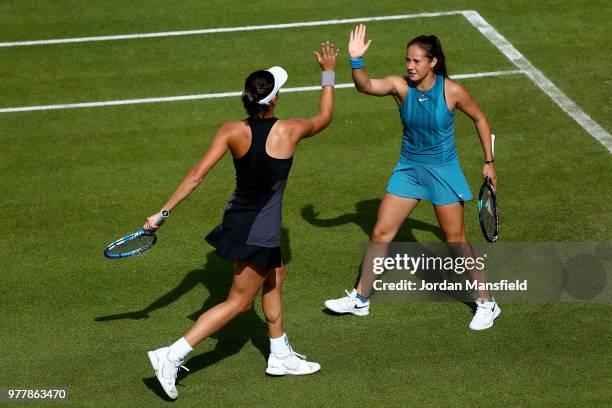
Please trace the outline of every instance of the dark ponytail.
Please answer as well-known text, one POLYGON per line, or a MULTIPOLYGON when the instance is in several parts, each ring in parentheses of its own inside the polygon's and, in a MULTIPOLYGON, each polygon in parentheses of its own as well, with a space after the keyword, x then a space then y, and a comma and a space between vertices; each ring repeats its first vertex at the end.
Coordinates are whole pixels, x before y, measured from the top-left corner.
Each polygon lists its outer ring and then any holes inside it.
POLYGON ((446 68, 445 59, 441 43, 438 37, 434 35, 423 35, 416 37, 409 42, 406 48, 408 48, 412 45, 417 45, 422 49, 430 60, 436 57, 437 62, 433 69, 435 74, 448 78, 448 73, 446 68))
POLYGON ((244 90, 242 95, 242 99, 244 107, 250 117, 261 117, 270 111, 270 105, 257 104, 257 102, 263 99, 272 92, 274 85, 274 79, 273 74, 267 71, 262 70, 251 73, 246 80, 244 90))

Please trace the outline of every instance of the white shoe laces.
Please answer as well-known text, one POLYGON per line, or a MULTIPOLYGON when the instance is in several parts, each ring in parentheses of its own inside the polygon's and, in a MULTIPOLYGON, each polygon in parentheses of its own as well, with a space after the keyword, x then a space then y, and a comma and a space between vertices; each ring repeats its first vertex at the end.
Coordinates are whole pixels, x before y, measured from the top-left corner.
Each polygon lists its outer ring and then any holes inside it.
POLYGON ((491 308, 489 307, 483 306, 479 304, 476 311, 474 318, 476 319, 483 320, 489 320, 493 317, 493 312, 491 308))
POLYGON ((355 301, 356 293, 355 295, 347 290, 345 290, 345 292, 347 296, 340 299, 343 301, 343 302, 352 306, 352 305, 355 301))
POLYGON ((307 357, 304 355, 298 353, 293 350, 291 346, 289 346, 290 352, 290 354, 294 355, 299 358, 303 360, 306 360, 307 357))
MULTIPOLYGON (((174 363, 170 360, 166 358, 166 359, 175 369, 176 370, 172 370, 172 379, 176 379, 178 374, 179 370, 182 369, 188 372, 190 372, 190 371, 186 366, 182 365, 181 366, 182 361, 177 364, 174 363)), ((163 368, 162 370, 162 376, 163 374, 163 368)))

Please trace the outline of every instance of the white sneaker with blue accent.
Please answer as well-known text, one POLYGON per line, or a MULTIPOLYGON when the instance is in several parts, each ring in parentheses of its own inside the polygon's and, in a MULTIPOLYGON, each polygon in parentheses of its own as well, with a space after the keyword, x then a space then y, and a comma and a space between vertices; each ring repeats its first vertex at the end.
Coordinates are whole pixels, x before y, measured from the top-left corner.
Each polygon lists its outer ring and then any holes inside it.
POLYGON ((306 356, 296 353, 289 345, 287 353, 270 353, 267 366, 266 373, 269 375, 277 376, 290 375, 305 375, 314 373, 320 370, 320 365, 315 362, 310 362, 306 360, 306 356))
POLYGON ((355 288, 350 292, 345 290, 346 296, 342 297, 342 298, 326 300, 324 305, 331 311, 341 314, 350 313, 357 316, 367 316, 369 312, 370 301, 363 302, 357 298, 357 292, 355 288))
POLYGON ((149 359, 158 380, 163 389, 170 399, 177 399, 178 393, 175 384, 176 379, 179 367, 189 371, 187 368, 181 365, 182 362, 174 363, 167 358, 169 347, 163 347, 150 352, 149 350, 148 355, 149 359))
POLYGON ((493 326, 495 319, 501 314, 501 310, 493 298, 489 300, 485 299, 477 299, 476 301, 477 309, 473 318, 468 327, 473 330, 482 330, 487 329, 493 326))

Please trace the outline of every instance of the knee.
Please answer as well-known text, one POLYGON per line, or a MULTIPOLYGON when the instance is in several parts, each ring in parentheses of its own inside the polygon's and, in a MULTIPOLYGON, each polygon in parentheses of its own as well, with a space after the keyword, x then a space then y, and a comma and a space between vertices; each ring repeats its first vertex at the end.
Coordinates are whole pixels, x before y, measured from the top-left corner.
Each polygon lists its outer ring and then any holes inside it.
POLYGON ((446 242, 451 243, 462 243, 466 242, 466 237, 465 233, 462 229, 461 231, 445 232, 445 236, 446 242))
POLYGON ((240 314, 245 313, 251 310, 252 308, 252 300, 237 298, 239 299, 228 299, 227 301, 230 305, 235 314, 240 314))
POLYGON ((370 238, 372 243, 388 243, 392 241, 394 237, 394 233, 393 232, 381 227, 377 226, 375 226, 370 238))
POLYGON ((285 269, 284 265, 283 265, 278 268, 276 268, 275 273, 275 275, 276 285, 281 286, 285 279, 285 269))
POLYGON ((279 306, 279 308, 265 308, 264 310, 264 314, 267 322, 278 322, 281 318, 282 314, 282 310, 279 306))
POLYGON ((266 290, 271 290, 276 287, 280 287, 283 283, 285 278, 285 269, 284 265, 280 266, 280 267, 270 270, 267 278, 263 285, 266 290))
POLYGON ((238 312, 241 314, 249 312, 252 308, 252 302, 250 301, 248 302, 243 302, 243 303, 239 305, 238 312))

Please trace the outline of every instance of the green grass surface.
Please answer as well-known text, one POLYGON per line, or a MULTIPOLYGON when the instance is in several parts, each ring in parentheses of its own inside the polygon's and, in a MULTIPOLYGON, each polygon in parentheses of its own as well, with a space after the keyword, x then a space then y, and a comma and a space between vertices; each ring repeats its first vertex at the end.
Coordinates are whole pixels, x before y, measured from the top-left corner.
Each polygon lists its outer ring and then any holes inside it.
MULTIPOLYGON (((144 352, 181 336, 198 313, 222 300, 228 291, 232 266, 214 256, 201 237, 217 224, 235 183, 231 160, 226 156, 189 200, 181 204, 159 234, 160 243, 146 255, 111 263, 100 255, 106 242, 135 228, 166 199, 185 172, 200 158, 221 122, 245 116, 238 98, 86 109, 0 114, 0 209, 3 215, 0 238, 0 388, 69 388, 72 407, 164 406, 144 352)), ((606 303, 502 303, 503 313, 493 329, 479 334, 467 330, 471 310, 461 303, 376 303, 369 318, 334 317, 322 312, 324 299, 337 296, 353 282, 362 246, 373 225, 378 204, 399 153, 401 128, 394 101, 361 96, 351 89, 337 90, 334 123, 323 133, 299 147, 285 197, 284 219, 288 277, 284 290, 286 329, 295 348, 322 364, 321 373, 303 378, 267 378, 264 373, 268 341, 260 304, 201 345, 190 356, 191 374, 180 380, 178 406, 333 406, 360 404, 366 406, 606 406, 612 402, 611 305, 606 303), (320 218, 344 217, 348 222, 325 228, 312 225, 301 214, 309 204, 320 218)), ((474 8, 608 132, 612 127, 610 111, 610 6, 603 1, 561 2, 514 1, 507 5, 483 1, 425 2, 413 5, 387 1, 358 4, 354 2, 262 3, 143 2, 11 1, 0 3, 0 42, 251 25, 474 8)), ((344 48, 350 24, 244 33, 0 49, 0 107, 153 97, 239 90, 249 71, 276 64, 287 67, 290 87, 317 84, 320 75, 311 53, 322 39, 331 39, 344 48)), ((525 76, 462 80, 484 109, 498 137, 496 148, 503 218, 502 240, 516 242, 569 242, 610 241, 612 156, 525 76)), ((368 24, 373 41, 366 65, 373 76, 403 73, 403 51, 406 41, 419 33, 436 33, 442 38, 452 74, 513 69, 512 64, 460 16, 368 24)), ((462 166, 474 191, 479 184, 482 155, 471 121, 458 113, 455 133, 462 166)), ((423 202, 400 233, 398 240, 438 241, 440 236, 431 206, 423 202)), ((317 92, 283 94, 276 114, 282 118, 313 115, 318 99, 317 92)), ((469 238, 481 240, 473 202, 466 205, 466 225, 469 238)), ((338 82, 350 82, 350 72, 343 57, 337 71, 338 82)))

